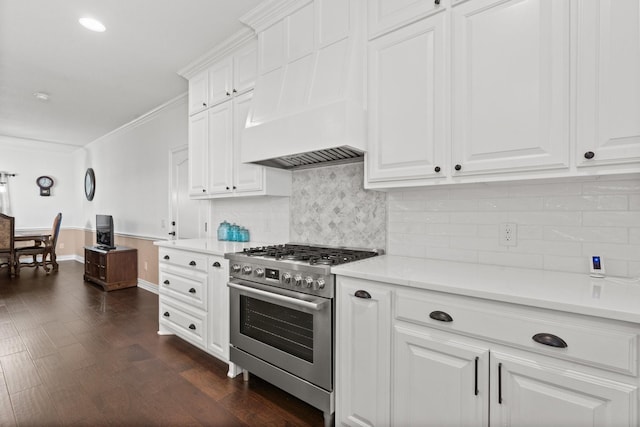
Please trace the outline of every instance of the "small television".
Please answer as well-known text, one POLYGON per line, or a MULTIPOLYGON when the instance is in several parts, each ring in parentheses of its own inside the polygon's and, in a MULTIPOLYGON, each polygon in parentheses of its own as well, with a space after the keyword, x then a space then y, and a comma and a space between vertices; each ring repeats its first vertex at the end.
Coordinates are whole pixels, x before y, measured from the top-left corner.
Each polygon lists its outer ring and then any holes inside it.
POLYGON ((100 215, 99 213, 96 217, 96 240, 98 248, 107 250, 111 249, 115 249, 114 238, 114 232, 113 219, 111 215, 100 215))

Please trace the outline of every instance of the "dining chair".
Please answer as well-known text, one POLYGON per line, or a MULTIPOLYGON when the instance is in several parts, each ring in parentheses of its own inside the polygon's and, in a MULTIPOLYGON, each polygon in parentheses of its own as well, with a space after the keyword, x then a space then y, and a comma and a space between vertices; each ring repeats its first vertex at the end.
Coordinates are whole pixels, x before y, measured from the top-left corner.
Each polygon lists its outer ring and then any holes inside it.
POLYGON ((4 214, 0 214, 0 268, 8 267, 10 277, 14 277, 14 272, 15 254, 14 250, 15 218, 4 214))
POLYGON ((15 275, 20 275, 20 268, 25 266, 38 268, 41 264, 48 275, 51 269, 46 266, 50 264, 56 273, 58 270, 58 265, 55 252, 62 216, 59 212, 54 219, 53 225, 51 233, 51 238, 42 245, 38 245, 15 248, 15 275), (32 256, 32 262, 21 263, 19 258, 23 256, 32 256), (40 256, 40 261, 38 261, 38 256, 40 256))

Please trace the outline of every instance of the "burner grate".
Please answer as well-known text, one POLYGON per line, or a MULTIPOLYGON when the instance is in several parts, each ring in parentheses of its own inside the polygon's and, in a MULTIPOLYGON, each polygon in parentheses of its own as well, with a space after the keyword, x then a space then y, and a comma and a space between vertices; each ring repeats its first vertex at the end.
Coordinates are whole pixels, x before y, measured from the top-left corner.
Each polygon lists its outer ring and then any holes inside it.
POLYGON ((248 256, 258 256, 277 259, 275 260, 301 261, 312 265, 337 265, 371 257, 379 254, 375 251, 341 248, 320 247, 308 245, 285 244, 283 245, 275 245, 251 248, 244 248, 243 253, 248 256))

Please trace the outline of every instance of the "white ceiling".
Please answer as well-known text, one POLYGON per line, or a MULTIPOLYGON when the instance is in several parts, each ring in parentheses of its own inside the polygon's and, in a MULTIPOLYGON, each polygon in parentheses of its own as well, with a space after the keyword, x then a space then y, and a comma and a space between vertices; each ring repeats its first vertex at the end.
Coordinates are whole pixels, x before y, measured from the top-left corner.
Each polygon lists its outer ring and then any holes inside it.
POLYGON ((0 0, 0 137, 11 137, 82 146, 106 134, 187 91, 187 81, 176 74, 179 70, 243 27, 238 18, 259 4, 261 0, 0 0), (103 22, 108 29, 103 33, 91 32, 80 25, 77 20, 83 16, 92 16, 103 22), (36 91, 50 94, 49 101, 41 101, 32 96, 36 91))

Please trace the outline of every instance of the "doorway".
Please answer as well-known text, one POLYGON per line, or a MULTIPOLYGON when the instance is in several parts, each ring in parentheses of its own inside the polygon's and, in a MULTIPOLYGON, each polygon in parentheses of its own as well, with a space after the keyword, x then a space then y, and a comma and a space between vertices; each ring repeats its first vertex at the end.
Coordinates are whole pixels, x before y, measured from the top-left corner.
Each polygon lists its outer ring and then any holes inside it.
POLYGON ((188 146, 184 146, 170 151, 170 211, 171 217, 169 225, 171 239, 178 239, 201 238, 209 237, 208 232, 209 201, 204 200, 195 200, 190 198, 188 193, 189 185, 188 181, 189 177, 188 146))

